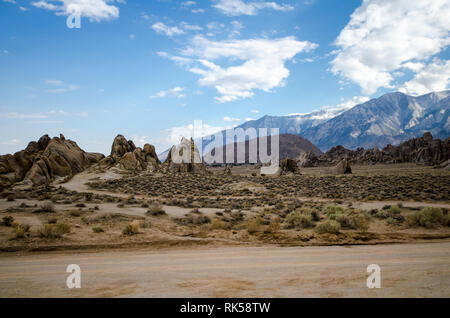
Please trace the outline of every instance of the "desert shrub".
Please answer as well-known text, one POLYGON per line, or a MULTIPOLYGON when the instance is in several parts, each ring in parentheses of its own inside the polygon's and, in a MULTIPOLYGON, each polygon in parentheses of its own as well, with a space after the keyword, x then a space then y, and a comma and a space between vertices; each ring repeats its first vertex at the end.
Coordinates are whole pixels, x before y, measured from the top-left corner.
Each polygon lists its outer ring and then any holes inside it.
POLYGON ((448 219, 444 215, 440 208, 428 207, 424 207, 421 211, 417 211, 413 213, 406 216, 406 221, 408 226, 413 227, 418 227, 433 228, 439 225, 447 225, 448 219))
POLYGON ((53 213, 55 212, 55 208, 53 204, 51 203, 44 203, 44 204, 40 206, 41 207, 33 211, 35 213, 53 213))
POLYGON ((6 216, 2 218, 2 223, 4 226, 11 227, 13 225, 14 219, 12 216, 6 216))
POLYGON ((167 214, 161 205, 156 205, 152 207, 145 213, 148 215, 155 216, 159 216, 167 214))
POLYGON ((74 206, 80 208, 84 208, 87 206, 83 203, 79 203, 74 206))
POLYGON ((26 224, 20 224, 16 226, 14 230, 14 238, 16 239, 20 239, 25 238, 28 234, 30 230, 30 225, 26 224))
POLYGON ((271 220, 266 230, 266 232, 271 233, 275 233, 279 231, 281 227, 280 224, 281 223, 277 220, 271 220))
POLYGON ((327 233, 338 234, 341 228, 340 224, 337 222, 333 220, 328 220, 318 224, 315 229, 316 232, 320 234, 327 233))
POLYGON ((310 214, 313 221, 317 222, 320 221, 320 215, 318 211, 314 210, 312 210, 310 214))
POLYGON ((392 218, 398 221, 399 222, 403 222, 404 219, 402 215, 401 216, 402 210, 400 207, 387 205, 388 206, 384 206, 382 210, 377 211, 374 215, 376 217, 381 219, 385 219, 392 218))
POLYGON ((104 232, 103 228, 102 228, 98 226, 97 227, 93 227, 93 232, 96 233, 100 233, 104 232))
POLYGON ((290 227, 301 228, 310 228, 314 227, 314 224, 311 216, 310 215, 302 214, 298 212, 290 212, 292 213, 288 214, 285 220, 290 227))
POLYGON ((393 215, 397 215, 402 213, 402 209, 398 206, 394 206, 396 205, 392 206, 389 209, 389 210, 392 216, 393 215))
POLYGON ((340 225, 343 228, 353 229, 357 230, 366 231, 369 227, 369 223, 365 217, 361 215, 341 215, 336 218, 336 220, 340 225))
POLYGON ((327 216, 330 220, 334 220, 339 216, 344 214, 345 213, 345 209, 343 207, 339 206, 329 206, 326 208, 326 212, 327 216))
POLYGON ((47 218, 47 223, 50 224, 56 224, 58 220, 57 218, 49 218, 48 220, 47 218))
POLYGON ((12 202, 10 201, 15 201, 15 196, 12 194, 11 194, 7 196, 7 201, 12 202))
POLYGON ((127 225, 122 231, 123 235, 127 235, 129 236, 139 234, 140 224, 138 220, 134 220, 134 221, 127 225))
POLYGON ((247 231, 251 234, 258 232, 261 230, 261 217, 260 219, 259 215, 248 220, 246 224, 247 231))
POLYGON ((72 210, 74 211, 70 211, 69 214, 70 216, 75 217, 80 217, 82 215, 82 211, 72 210))
POLYGON ((224 221, 217 218, 216 218, 211 221, 210 229, 213 230, 225 230, 230 229, 230 225, 229 223, 224 221))
POLYGON ((58 224, 47 224, 42 227, 38 230, 38 235, 42 238, 59 238, 63 235, 69 233, 70 233, 71 229, 69 225, 64 223, 60 223, 58 224))

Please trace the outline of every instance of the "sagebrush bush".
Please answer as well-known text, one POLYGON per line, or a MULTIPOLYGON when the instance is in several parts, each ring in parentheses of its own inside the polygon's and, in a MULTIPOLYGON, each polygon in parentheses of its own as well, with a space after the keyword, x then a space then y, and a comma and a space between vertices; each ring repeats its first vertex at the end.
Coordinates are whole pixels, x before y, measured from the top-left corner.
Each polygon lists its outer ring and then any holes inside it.
POLYGON ((69 225, 64 223, 61 223, 57 224, 47 224, 42 227, 38 231, 38 235, 42 238, 59 238, 65 234, 70 233, 71 229, 69 225))
POLYGON ((299 212, 295 211, 297 212, 291 212, 291 213, 287 215, 285 220, 289 227, 302 228, 310 228, 314 227, 314 223, 312 218, 311 215, 303 214, 299 212))
POLYGON ((213 230, 227 230, 231 228, 230 223, 228 222, 226 222, 217 218, 216 218, 211 221, 210 229, 213 230))
POLYGON ((45 203, 39 207, 41 208, 37 208, 39 209, 34 210, 35 213, 53 213, 55 212, 55 208, 53 204, 51 203, 45 203))
POLYGON ((138 220, 136 220, 132 222, 125 227, 122 232, 124 236, 125 235, 134 235, 139 234, 140 224, 138 220))
POLYGON ((260 219, 259 215, 248 220, 246 224, 247 231, 251 234, 254 233, 261 231, 261 217, 260 219))
POLYGON ((14 221, 14 217, 10 216, 6 216, 2 218, 2 223, 4 226, 11 227, 13 225, 14 221))
POLYGON ((413 227, 417 227, 434 228, 439 225, 448 226, 448 217, 445 216, 440 208, 426 207, 421 210, 413 213, 406 216, 406 222, 408 226, 413 227))
POLYGON ((339 223, 333 220, 328 220, 317 224, 317 225, 315 229, 316 232, 320 234, 326 233, 337 234, 340 232, 341 227, 339 223))
POLYGON ((336 220, 341 226, 343 228, 353 229, 363 231, 367 231, 369 227, 369 223, 365 217, 361 215, 339 215, 341 216, 337 216, 336 220))
POLYGON ((159 216, 167 214, 161 205, 154 205, 156 206, 152 206, 146 213, 148 215, 155 216, 159 216))
POLYGON ((274 233, 278 232, 281 228, 280 222, 277 220, 271 220, 266 230, 266 232, 270 233, 274 233))

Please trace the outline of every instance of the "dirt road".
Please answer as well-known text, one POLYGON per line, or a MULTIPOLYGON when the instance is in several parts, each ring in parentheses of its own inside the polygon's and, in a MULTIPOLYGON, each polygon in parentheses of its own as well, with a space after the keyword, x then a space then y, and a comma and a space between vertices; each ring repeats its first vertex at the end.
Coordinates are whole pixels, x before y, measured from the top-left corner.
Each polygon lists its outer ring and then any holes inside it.
POLYGON ((154 251, 109 251, 94 253, 63 253, 29 254, 22 256, 0 255, 0 297, 450 297, 450 242, 439 243, 341 247, 234 247, 185 249, 154 251), (66 286, 66 268, 68 264, 78 264, 81 268, 81 289, 69 290, 66 286), (381 289, 370 289, 366 288, 367 266, 375 263, 381 267, 381 289))

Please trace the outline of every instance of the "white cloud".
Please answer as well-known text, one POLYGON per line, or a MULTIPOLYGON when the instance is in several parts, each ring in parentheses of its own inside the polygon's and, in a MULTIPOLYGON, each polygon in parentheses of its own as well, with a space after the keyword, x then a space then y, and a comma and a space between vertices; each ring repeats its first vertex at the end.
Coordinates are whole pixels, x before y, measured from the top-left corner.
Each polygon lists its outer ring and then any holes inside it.
POLYGON ((224 116, 223 120, 226 122, 238 122, 242 120, 239 118, 234 118, 226 116, 225 118, 224 116))
POLYGON ((184 93, 185 89, 185 88, 177 86, 171 89, 166 90, 162 90, 152 96, 149 97, 152 99, 157 98, 161 98, 169 96, 177 97, 178 98, 182 98, 186 96, 184 93))
POLYGON ((217 0, 213 6, 214 7, 224 14, 229 16, 248 15, 257 15, 259 10, 266 9, 272 9, 278 11, 289 11, 294 9, 294 7, 290 5, 284 4, 279 4, 275 2, 252 1, 234 0, 217 0))
POLYGON ((78 12, 80 13, 82 17, 86 17, 90 19, 90 21, 94 21, 98 22, 102 20, 108 20, 120 17, 119 16, 119 8, 114 5, 108 4, 114 2, 124 4, 124 0, 80 0, 42 0, 33 2, 32 5, 36 7, 48 10, 53 11, 58 15, 69 15, 78 12))
POLYGON ((183 34, 186 32, 177 26, 170 27, 165 24, 161 22, 158 22, 154 24, 153 23, 152 27, 156 32, 160 34, 164 34, 168 36, 171 36, 183 34))
POLYGON ((407 94, 414 95, 421 95, 426 94, 432 92, 437 92, 449 89, 450 85, 450 60, 444 61, 437 59, 435 59, 424 68, 419 70, 417 74, 414 77, 414 78, 404 84, 399 90, 407 94))
POLYGON ((66 84, 62 81, 60 80, 47 80, 44 82, 48 85, 54 87, 52 88, 44 90, 48 93, 57 94, 59 94, 66 93, 72 91, 79 89, 80 88, 76 85, 72 84, 66 84))
POLYGON ((203 86, 210 86, 215 87, 221 96, 216 98, 217 102, 222 103, 252 97, 255 90, 262 90, 269 93, 273 88, 283 86, 290 73, 284 64, 300 52, 305 52, 315 49, 318 45, 305 41, 298 41, 293 37, 289 37, 274 39, 259 39, 241 40, 211 41, 201 36, 197 36, 192 39, 191 46, 181 51, 183 55, 196 60, 197 64, 188 68, 191 72, 202 76, 198 83, 203 86), (224 59, 236 65, 233 66, 221 66, 215 63, 223 62, 224 59))
POLYGON ((360 85, 363 91, 368 94, 374 94, 380 87, 393 88, 393 72, 400 69, 405 68, 416 71, 433 56, 445 49, 450 43, 449 31, 450 27, 450 2, 446 0, 422 0, 418 1, 404 0, 364 0, 362 5, 351 15, 350 21, 340 34, 334 43, 338 46, 337 55, 331 63, 333 73, 360 85))
POLYGON ((64 116, 68 115, 68 113, 62 110, 51 110, 53 111, 34 113, 22 113, 16 112, 0 113, 0 118, 15 119, 46 119, 53 116, 64 116))
POLYGON ((136 34, 129 34, 129 39, 134 40, 136 36, 134 35, 136 34))
POLYGON ((259 112, 259 110, 251 110, 251 114, 252 113, 258 114, 259 112))
POLYGON ((13 139, 8 141, 2 142, 2 144, 7 145, 16 145, 22 142, 18 139, 13 139))

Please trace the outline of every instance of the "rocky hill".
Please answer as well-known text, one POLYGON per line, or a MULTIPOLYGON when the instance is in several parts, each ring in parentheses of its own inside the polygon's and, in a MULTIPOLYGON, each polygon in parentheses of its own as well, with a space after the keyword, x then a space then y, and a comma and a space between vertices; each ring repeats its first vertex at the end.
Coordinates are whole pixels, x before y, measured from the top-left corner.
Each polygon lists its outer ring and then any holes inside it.
MULTIPOLYGON (((279 149, 280 161, 289 158, 294 158, 298 157, 302 153, 306 152, 310 152, 318 156, 322 154, 322 152, 316 146, 307 140, 298 135, 288 134, 280 134, 279 137, 279 149)), ((234 147, 234 159, 232 163, 236 164, 238 162, 237 149, 245 149, 245 164, 251 163, 249 161, 249 146, 251 141, 247 140, 248 141, 231 144, 227 146, 228 147, 234 147)), ((209 154, 204 156, 204 161, 209 163, 214 161, 210 158, 216 155, 216 149, 213 149, 209 154)), ((226 162, 226 146, 223 146, 222 151, 222 163, 226 162)), ((271 138, 269 135, 267 142, 268 153, 271 154, 271 138)), ((257 152, 259 153, 260 138, 257 138, 256 142, 257 144, 257 152)), ((258 156, 258 163, 260 163, 260 159, 258 156)))
POLYGON ((104 154, 92 153, 87 153, 80 148, 74 141, 68 140, 62 135, 51 139, 48 135, 43 135, 37 142, 31 141, 24 150, 17 152, 13 155, 9 154, 0 156, 0 189, 7 187, 19 182, 27 186, 48 184, 58 177, 69 177, 84 170, 104 158, 104 154))
POLYGON ((311 152, 304 154, 297 158, 298 162, 304 167, 323 166, 327 166, 335 164, 344 158, 348 159, 351 163, 362 164, 372 164, 383 163, 387 164, 398 163, 414 163, 430 165, 438 165, 450 160, 450 137, 443 141, 439 139, 434 139, 431 133, 427 132, 420 138, 414 138, 402 143, 398 146, 388 145, 382 149, 375 148, 367 149, 359 148, 356 150, 351 150, 347 149, 342 146, 333 147, 324 154, 318 156, 311 152))

